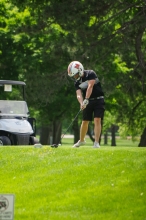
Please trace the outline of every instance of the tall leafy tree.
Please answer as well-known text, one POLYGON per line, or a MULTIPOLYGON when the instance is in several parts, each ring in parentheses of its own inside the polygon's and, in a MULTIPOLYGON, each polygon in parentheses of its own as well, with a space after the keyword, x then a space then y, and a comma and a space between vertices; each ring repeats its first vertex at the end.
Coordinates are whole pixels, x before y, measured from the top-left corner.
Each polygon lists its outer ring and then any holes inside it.
MULTIPOLYGON (((138 116, 134 117, 134 112, 143 112, 142 104, 145 102, 145 55, 144 50, 146 41, 145 32, 145 16, 146 6, 145 1, 140 0, 126 1, 108 1, 106 0, 101 2, 93 0, 75 1, 63 1, 58 0, 46 1, 27 1, 11 0, 11 4, 9 4, 16 13, 10 13, 8 17, 11 22, 7 22, 7 26, 10 30, 10 38, 12 41, 13 52, 8 60, 13 59, 14 63, 15 75, 27 82, 27 95, 29 103, 33 104, 36 108, 39 103, 49 105, 55 102, 60 91, 66 95, 64 87, 68 87, 68 80, 66 76, 66 68, 71 60, 79 60, 84 64, 85 68, 93 68, 97 73, 102 82, 107 98, 107 110, 117 115, 117 120, 123 123, 135 124, 140 125, 138 116), (10 20, 12 15, 13 21, 10 20)), ((70 103, 72 103, 72 94, 70 97, 70 103)))

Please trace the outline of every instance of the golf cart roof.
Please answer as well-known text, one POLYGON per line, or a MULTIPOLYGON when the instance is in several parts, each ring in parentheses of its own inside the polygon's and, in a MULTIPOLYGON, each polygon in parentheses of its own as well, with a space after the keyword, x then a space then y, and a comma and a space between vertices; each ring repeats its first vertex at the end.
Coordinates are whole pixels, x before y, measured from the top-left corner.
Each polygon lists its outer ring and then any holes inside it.
POLYGON ((21 81, 17 81, 5 80, 0 80, 0 85, 20 85, 25 86, 26 84, 25 83, 21 81))

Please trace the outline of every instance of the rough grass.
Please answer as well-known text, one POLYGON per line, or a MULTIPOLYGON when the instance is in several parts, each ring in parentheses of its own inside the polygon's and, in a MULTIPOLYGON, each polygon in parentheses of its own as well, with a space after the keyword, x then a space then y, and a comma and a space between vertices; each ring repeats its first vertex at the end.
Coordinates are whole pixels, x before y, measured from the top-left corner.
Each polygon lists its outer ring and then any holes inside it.
POLYGON ((1 193, 11 193, 15 195, 15 220, 76 220, 95 220, 99 219, 116 220, 146 220, 146 148, 140 148, 133 146, 119 146, 115 147, 103 146, 99 149, 94 149, 88 144, 78 149, 71 148, 71 144, 65 143, 56 149, 44 145, 41 149, 37 149, 32 146, 27 147, 23 146, 11 147, 0 147, 0 179, 1 193))

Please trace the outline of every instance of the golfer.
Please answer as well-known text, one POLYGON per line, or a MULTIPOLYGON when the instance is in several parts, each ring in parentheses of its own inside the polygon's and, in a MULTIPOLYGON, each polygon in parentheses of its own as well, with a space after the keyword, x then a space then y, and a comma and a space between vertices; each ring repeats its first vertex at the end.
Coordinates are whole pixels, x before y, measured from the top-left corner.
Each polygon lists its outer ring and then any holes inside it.
POLYGON ((104 94, 101 87, 101 84, 96 74, 93 70, 84 70, 84 69, 83 65, 79 62, 78 61, 74 61, 69 64, 68 69, 68 76, 72 77, 75 79, 75 83, 74 83, 76 91, 77 99, 80 104, 80 107, 83 111, 83 116, 82 123, 80 129, 80 139, 77 143, 72 146, 76 148, 85 145, 85 136, 88 130, 88 126, 90 121, 92 121, 92 117, 94 116, 94 129, 95 141, 93 147, 94 148, 100 148, 99 139, 100 139, 101 129, 101 119, 103 119, 105 107, 104 109, 105 104, 104 99, 104 94))

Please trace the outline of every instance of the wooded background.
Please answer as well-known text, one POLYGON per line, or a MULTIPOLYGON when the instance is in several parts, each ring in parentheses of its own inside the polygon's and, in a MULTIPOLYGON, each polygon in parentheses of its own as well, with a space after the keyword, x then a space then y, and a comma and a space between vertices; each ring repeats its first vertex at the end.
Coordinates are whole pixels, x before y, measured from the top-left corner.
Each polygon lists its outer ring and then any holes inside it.
MULTIPOLYGON (((59 141, 62 130, 62 126, 65 129, 79 110, 79 105, 76 99, 75 91, 73 83, 67 76, 67 68, 69 63, 73 60, 78 60, 83 64, 85 69, 93 69, 97 74, 102 84, 105 95, 106 107, 105 116, 103 122, 103 134, 111 129, 115 134, 115 126, 118 126, 120 135, 130 135, 134 138, 141 135, 139 146, 146 146, 146 39, 146 0, 105 0, 101 1, 93 0, 53 0, 49 1, 43 0, 9 0, 0 0, 0 79, 11 80, 20 80, 26 82, 26 99, 31 113, 36 117, 41 136, 41 143, 48 144, 52 135, 54 144, 59 141)), ((74 135, 74 141, 78 140, 81 117, 79 116, 72 128, 74 135)), ((91 137, 92 131, 92 123, 88 132, 91 137)), ((20 96, 16 92, 15 97, 20 96)))

